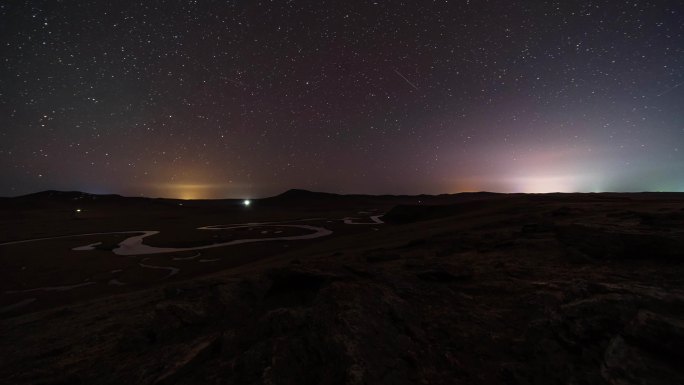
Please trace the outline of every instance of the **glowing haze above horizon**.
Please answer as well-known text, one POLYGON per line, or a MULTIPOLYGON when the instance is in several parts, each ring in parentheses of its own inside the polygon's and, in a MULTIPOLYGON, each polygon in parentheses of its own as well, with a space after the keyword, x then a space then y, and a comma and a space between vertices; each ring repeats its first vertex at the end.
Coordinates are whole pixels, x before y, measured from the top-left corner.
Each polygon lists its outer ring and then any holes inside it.
POLYGON ((87 1, 21 1, 0 3, 1 68, 0 75, 0 196, 13 196, 49 189, 185 198, 262 197, 294 188, 340 193, 427 194, 485 190, 503 192, 644 191, 684 191, 684 3, 680 0, 614 2, 474 0, 442 1, 316 1, 87 1))

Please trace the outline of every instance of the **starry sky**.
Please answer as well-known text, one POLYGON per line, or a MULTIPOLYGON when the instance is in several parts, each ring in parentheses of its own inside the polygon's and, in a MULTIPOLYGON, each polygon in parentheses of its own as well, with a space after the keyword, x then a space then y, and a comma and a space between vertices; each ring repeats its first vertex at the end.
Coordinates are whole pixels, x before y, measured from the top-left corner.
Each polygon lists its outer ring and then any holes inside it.
POLYGON ((681 0, 569 1, 455 0, 451 1, 328 1, 324 0, 224 1, 57 1, 0 1, 0 196, 12 196, 49 189, 185 198, 263 197, 294 188, 343 193, 433 194, 483 190, 505 192, 596 191, 684 191, 684 4, 681 0))

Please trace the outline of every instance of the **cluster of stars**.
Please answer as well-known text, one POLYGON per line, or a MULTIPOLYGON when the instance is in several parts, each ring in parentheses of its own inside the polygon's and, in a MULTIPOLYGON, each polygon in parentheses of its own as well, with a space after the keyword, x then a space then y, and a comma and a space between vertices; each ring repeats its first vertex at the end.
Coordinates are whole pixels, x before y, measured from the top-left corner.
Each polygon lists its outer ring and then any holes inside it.
POLYGON ((294 187, 345 193, 450 193, 467 190, 522 191, 683 190, 684 157, 679 149, 684 138, 684 6, 680 0, 595 2, 527 1, 314 2, 266 1, 102 2, 7 2, 0 4, 2 61, 0 75, 0 171, 0 195, 15 195, 51 188, 155 196, 179 196, 179 186, 195 186, 197 197, 265 196, 294 187))

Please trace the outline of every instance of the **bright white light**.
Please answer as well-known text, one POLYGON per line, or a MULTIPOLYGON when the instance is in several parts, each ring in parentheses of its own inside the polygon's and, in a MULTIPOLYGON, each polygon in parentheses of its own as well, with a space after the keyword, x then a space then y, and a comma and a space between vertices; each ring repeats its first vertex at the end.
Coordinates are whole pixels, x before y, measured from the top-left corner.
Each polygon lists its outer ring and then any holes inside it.
POLYGON ((78 213, 80 213, 82 211, 79 207, 79 209, 74 210, 78 213))
POLYGON ((243 203, 245 206, 249 206, 251 203, 251 201, 249 200, 244 200, 243 203))

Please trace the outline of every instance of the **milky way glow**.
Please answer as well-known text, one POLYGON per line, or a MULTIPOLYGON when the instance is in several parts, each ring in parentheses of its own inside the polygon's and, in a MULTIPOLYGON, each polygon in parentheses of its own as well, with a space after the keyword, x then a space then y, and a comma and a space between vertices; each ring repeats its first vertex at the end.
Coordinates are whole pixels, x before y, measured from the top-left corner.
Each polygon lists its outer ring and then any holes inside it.
POLYGON ((0 6, 1 42, 0 89, 0 196, 54 189, 196 199, 272 195, 293 187, 342 193, 448 193, 485 190, 507 192, 684 190, 684 3, 680 0, 619 2, 493 1, 433 2, 253 2, 249 1, 153 2, 3 2, 0 6))

